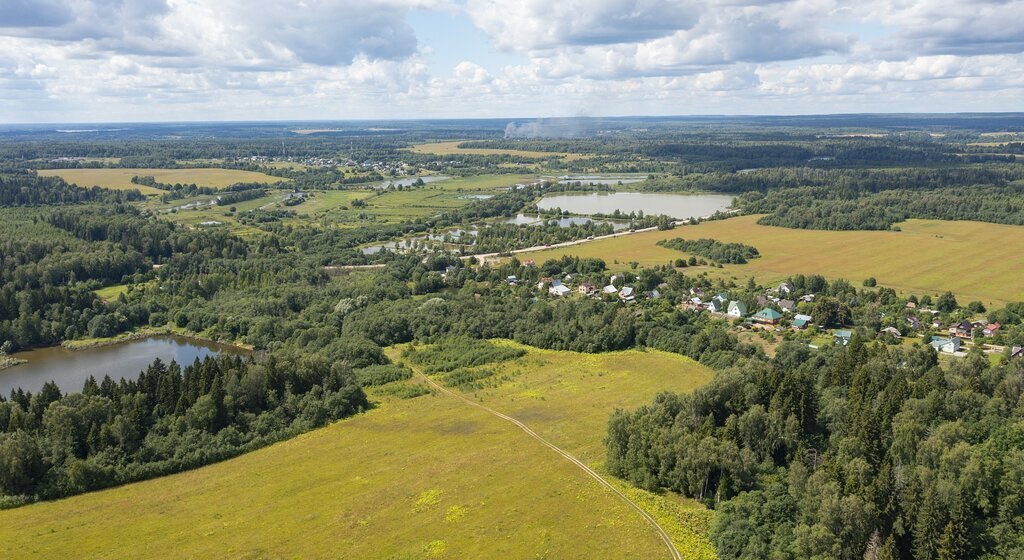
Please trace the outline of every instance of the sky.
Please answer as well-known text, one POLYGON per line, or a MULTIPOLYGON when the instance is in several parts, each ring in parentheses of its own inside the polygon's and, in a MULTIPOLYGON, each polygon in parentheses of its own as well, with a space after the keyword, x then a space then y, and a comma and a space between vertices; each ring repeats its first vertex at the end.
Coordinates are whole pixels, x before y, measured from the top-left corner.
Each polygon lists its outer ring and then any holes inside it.
POLYGON ((0 122, 122 122, 235 120, 307 120, 654 115, 1024 111, 1024 0, 484 0, 0 0, 0 122))

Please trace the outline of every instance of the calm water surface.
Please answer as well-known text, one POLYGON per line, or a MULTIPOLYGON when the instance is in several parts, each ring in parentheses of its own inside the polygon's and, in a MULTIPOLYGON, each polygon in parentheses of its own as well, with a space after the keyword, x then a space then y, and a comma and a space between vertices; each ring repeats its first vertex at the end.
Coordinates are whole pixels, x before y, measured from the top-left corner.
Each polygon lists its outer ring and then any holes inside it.
POLYGON ((663 214, 679 219, 708 216, 718 211, 727 210, 732 203, 733 197, 728 195, 708 194, 617 192, 613 193, 585 193, 579 194, 569 193, 544 196, 537 205, 540 209, 553 209, 557 208, 577 214, 612 214, 617 209, 626 214, 642 211, 646 215, 656 215, 663 214))
POLYGON ((8 395, 12 389, 19 387, 27 391, 37 392, 45 382, 53 380, 63 392, 80 392, 84 382, 90 375, 100 382, 105 374, 116 380, 135 377, 158 357, 166 363, 173 360, 184 366, 190 364, 195 360, 222 353, 232 354, 248 354, 244 349, 174 336, 156 336, 148 338, 107 346, 78 350, 69 350, 62 347, 49 347, 14 353, 13 357, 29 362, 0 371, 0 394, 8 395))

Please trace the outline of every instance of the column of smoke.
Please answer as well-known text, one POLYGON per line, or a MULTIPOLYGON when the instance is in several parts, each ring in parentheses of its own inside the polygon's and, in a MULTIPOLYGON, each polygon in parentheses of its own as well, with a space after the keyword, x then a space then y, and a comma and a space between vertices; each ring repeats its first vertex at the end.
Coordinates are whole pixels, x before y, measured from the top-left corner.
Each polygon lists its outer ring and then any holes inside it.
POLYGON ((544 119, 523 123, 510 122, 505 128, 504 137, 512 139, 553 138, 568 138, 581 136, 583 132, 582 121, 578 119, 563 118, 561 119, 544 119))

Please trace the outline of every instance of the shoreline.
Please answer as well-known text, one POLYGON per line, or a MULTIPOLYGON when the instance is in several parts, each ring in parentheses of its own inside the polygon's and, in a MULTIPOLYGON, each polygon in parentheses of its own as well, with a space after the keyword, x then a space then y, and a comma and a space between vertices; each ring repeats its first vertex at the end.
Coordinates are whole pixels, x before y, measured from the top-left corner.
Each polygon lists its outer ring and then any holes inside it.
POLYGON ((158 327, 123 333, 105 338, 98 339, 70 340, 62 342, 59 346, 72 351, 111 346, 158 336, 174 336, 192 340, 198 342, 227 346, 250 352, 256 351, 251 345, 208 338, 191 332, 180 332, 168 327, 158 327))
POLYGON ((0 359, 0 371, 1 371, 29 362, 26 360, 12 357, 8 355, 3 355, 0 359))

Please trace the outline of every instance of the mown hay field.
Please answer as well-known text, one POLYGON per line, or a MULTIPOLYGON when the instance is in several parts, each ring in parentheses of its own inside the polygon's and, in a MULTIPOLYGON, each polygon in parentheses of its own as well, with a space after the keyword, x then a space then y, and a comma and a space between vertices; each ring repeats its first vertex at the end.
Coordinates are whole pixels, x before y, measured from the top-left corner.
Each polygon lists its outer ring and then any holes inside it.
POLYGON ((891 287, 903 293, 937 294, 951 289, 962 302, 977 300, 996 305, 1024 299, 1024 260, 1015 249, 1024 246, 1024 227, 967 221, 911 220, 898 224, 901 231, 824 231, 795 229, 757 225, 758 216, 741 216, 730 219, 678 227, 670 231, 650 231, 571 246, 517 255, 520 259, 535 259, 539 262, 567 254, 602 258, 614 269, 626 269, 632 261, 644 265, 667 264, 687 254, 657 246, 657 241, 677 237, 686 239, 711 238, 727 242, 742 242, 757 248, 762 256, 743 265, 724 265, 723 269, 701 267, 690 269, 693 273, 705 271, 714 276, 736 277, 740 281, 752 276, 765 283, 777 282, 793 274, 822 274, 831 278, 845 278, 856 284, 869 277, 875 277, 879 285, 891 287))

